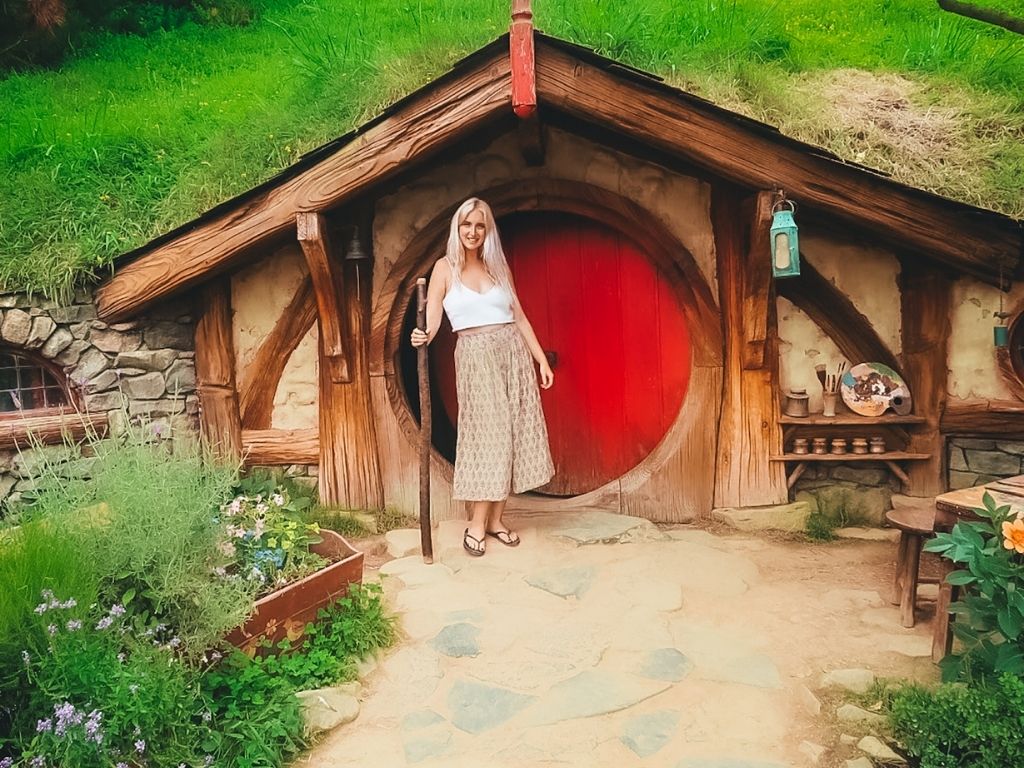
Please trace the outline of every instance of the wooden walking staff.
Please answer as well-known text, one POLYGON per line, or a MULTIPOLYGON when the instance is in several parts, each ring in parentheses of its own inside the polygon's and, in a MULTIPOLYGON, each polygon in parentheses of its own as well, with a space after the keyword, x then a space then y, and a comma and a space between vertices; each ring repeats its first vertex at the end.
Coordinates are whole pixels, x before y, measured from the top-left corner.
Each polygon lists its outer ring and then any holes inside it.
MULTIPOLYGON (((419 480, 419 518, 421 538, 421 548, 424 562, 431 565, 433 561, 430 510, 430 454, 432 425, 427 343, 417 348, 417 363, 420 411, 419 480)), ((423 332, 427 332, 426 309, 426 278, 418 278, 416 283, 417 305, 417 328, 423 332)))

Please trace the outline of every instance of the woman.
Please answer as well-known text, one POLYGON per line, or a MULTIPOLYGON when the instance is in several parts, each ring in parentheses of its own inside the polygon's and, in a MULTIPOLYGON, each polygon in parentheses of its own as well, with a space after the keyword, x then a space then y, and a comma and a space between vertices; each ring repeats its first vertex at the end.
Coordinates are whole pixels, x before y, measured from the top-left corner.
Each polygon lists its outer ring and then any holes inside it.
POLYGON ((554 375, 534 332, 519 303, 491 210, 485 202, 473 197, 461 204, 452 219, 446 253, 434 266, 428 287, 426 332, 416 328, 410 337, 415 348, 431 341, 438 331, 443 307, 458 337, 455 354, 457 392, 459 411, 453 498, 470 502, 471 519, 463 540, 463 547, 473 556, 484 555, 487 535, 512 548, 520 543, 518 535, 504 524, 502 517, 509 492, 519 493, 549 482, 554 472, 532 359, 539 365, 541 387, 551 387, 554 375))

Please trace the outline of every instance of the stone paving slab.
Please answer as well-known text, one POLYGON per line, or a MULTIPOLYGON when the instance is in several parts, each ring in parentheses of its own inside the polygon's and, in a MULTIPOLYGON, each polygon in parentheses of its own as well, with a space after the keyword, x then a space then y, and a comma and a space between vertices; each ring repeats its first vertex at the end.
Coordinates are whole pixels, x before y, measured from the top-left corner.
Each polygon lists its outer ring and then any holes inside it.
MULTIPOLYGON (((524 544, 517 548, 490 546, 483 558, 471 558, 458 546, 465 523, 444 521, 433 531, 438 563, 427 567, 417 553, 385 563, 379 573, 389 604, 399 615, 403 637, 398 647, 383 656, 365 684, 359 719, 337 730, 300 762, 319 768, 357 766, 444 768, 614 767, 639 764, 667 768, 804 768, 806 760, 797 747, 808 735, 796 726, 812 718, 802 694, 829 669, 868 666, 868 657, 915 665, 927 648, 927 626, 904 630, 895 623, 885 626, 891 609, 871 582, 833 578, 813 567, 780 581, 774 565, 789 562, 794 545, 677 527, 665 534, 645 520, 600 512, 576 512, 514 520, 524 544), (866 658, 821 659, 837 638, 863 651, 866 658), (828 630, 808 642, 804 629, 817 623, 828 630)), ((857 542, 857 557, 889 545, 884 542, 857 542)))

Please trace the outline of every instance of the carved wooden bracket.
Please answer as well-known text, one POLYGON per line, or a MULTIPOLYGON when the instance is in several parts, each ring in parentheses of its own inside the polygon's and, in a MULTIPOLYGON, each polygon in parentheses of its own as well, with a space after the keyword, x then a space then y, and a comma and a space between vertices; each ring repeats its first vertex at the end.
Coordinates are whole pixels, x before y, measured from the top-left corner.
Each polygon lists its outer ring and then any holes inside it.
POLYGON ((336 383, 347 383, 351 382, 349 346, 350 341, 339 300, 341 293, 341 271, 331 260, 326 224, 323 215, 315 212, 301 212, 296 215, 297 235, 307 263, 312 281, 319 315, 320 344, 330 367, 331 380, 336 383))

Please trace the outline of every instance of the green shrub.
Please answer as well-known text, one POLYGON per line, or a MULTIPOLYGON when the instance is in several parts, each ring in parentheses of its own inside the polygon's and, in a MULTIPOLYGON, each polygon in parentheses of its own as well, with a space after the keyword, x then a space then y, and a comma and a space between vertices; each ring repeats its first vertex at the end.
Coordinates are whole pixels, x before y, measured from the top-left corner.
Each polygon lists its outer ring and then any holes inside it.
POLYGON ((962 597, 949 607, 958 617, 952 627, 962 646, 962 652, 953 654, 942 662, 944 679, 967 678, 1006 673, 1024 676, 1024 559, 1024 523, 1011 513, 1009 506, 996 506, 991 494, 985 493, 983 499, 984 507, 974 510, 981 521, 959 521, 950 533, 941 533, 925 545, 925 550, 938 553, 962 567, 948 575, 947 582, 961 587, 962 597))
POLYGON ((820 512, 814 512, 807 518, 806 529, 807 536, 813 540, 820 541, 831 541, 835 539, 834 531, 838 526, 837 522, 833 519, 820 512))
POLYGON ((1019 768, 1024 762, 1024 681, 1012 675, 1003 675, 991 683, 979 685, 945 684, 932 691, 911 685, 896 692, 891 703, 890 717, 895 733, 910 755, 920 759, 920 768, 1019 768))
POLYGON ((94 458, 90 480, 63 478, 43 466, 41 483, 44 487, 32 507, 40 519, 58 521, 75 547, 81 566, 91 568, 104 604, 124 603, 142 624, 166 623, 180 637, 188 654, 199 654, 219 643, 224 634, 247 618, 258 585, 249 581, 215 578, 212 572, 226 560, 220 548, 223 529, 215 516, 220 503, 229 496, 237 476, 236 469, 205 460, 196 442, 182 437, 165 443, 149 443, 141 428, 120 440, 94 440, 88 447, 94 458))

